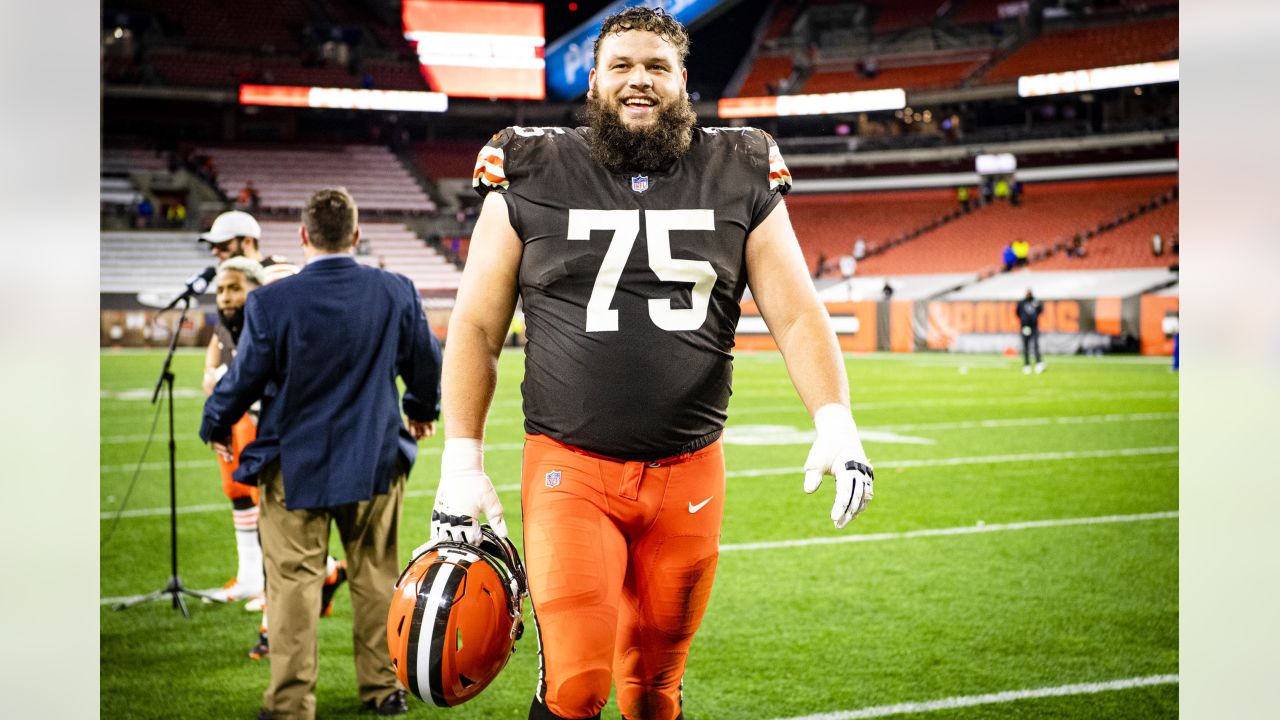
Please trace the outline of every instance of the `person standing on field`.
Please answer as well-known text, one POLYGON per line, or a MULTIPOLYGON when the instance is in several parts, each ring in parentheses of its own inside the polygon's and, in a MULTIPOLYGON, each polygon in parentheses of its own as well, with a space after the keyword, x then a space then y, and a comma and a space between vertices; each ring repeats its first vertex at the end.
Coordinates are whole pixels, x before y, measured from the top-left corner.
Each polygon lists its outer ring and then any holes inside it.
POLYGON ((242 451, 235 479, 257 483, 260 493, 260 530, 266 566, 271 676, 259 718, 313 718, 319 658, 316 635, 331 523, 336 525, 345 548, 353 611, 354 653, 359 700, 382 716, 407 713, 405 693, 397 684, 386 641, 386 622, 392 588, 399 574, 398 529, 405 481, 416 455, 417 442, 433 434, 438 413, 440 348, 429 328, 417 289, 407 277, 359 265, 352 255, 360 234, 355 201, 340 187, 315 192, 303 209, 300 236, 308 262, 302 272, 252 292, 245 305, 245 322, 234 363, 206 402, 199 435, 227 459, 232 426, 256 400, 262 402, 258 439, 242 451), (396 377, 403 378, 406 390, 401 400, 396 377), (269 383, 278 389, 274 395, 263 394, 269 383))
POLYGON ((1040 375, 1045 369, 1045 365, 1042 360, 1040 347, 1039 324, 1039 318, 1043 310, 1043 303, 1034 297, 1032 290, 1028 288, 1024 298, 1016 304, 1016 312, 1020 322, 1020 328, 1023 344, 1024 366, 1023 370, 1024 374, 1031 374, 1031 355, 1034 350, 1035 362, 1035 372, 1040 375))
POLYGON ((818 298, 783 203, 792 178, 773 138, 758 129, 698 127, 685 87, 689 38, 683 26, 660 10, 632 6, 606 19, 595 44, 585 128, 508 128, 495 135, 479 154, 472 185, 484 198, 450 325, 443 377, 446 439, 431 526, 431 539, 476 542, 481 514, 500 536, 506 533, 503 507, 482 462, 485 422, 495 390, 498 358, 518 296, 527 322, 523 396, 526 433, 521 488, 526 566, 539 646, 540 669, 528 717, 543 720, 598 718, 614 684, 621 716, 633 720, 671 720, 682 717, 682 679, 690 646, 706 609, 715 573, 725 498, 723 433, 732 380, 732 350, 741 299, 748 285, 818 431, 805 465, 804 490, 814 493, 827 473, 836 477, 830 520, 843 529, 873 497, 873 474, 851 415, 844 362, 826 311, 818 298))

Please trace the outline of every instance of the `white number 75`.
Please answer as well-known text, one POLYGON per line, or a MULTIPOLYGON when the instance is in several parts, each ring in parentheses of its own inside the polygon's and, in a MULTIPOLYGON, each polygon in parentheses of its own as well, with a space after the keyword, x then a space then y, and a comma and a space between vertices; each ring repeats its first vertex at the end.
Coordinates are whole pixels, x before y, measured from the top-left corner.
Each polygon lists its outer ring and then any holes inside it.
MULTIPOLYGON (((649 314, 656 326, 668 331, 698 330, 706 319, 711 292, 717 278, 713 265, 706 261, 679 259, 671 257, 670 230, 714 230, 714 211, 709 209, 687 209, 683 210, 645 210, 647 247, 650 267, 661 281, 693 283, 691 308, 672 309, 670 299, 649 299, 648 304, 649 314)), ((618 331, 618 311, 610 307, 639 230, 640 210, 592 210, 570 209, 567 238, 571 240, 589 240, 591 230, 613 230, 613 235, 598 273, 587 306, 586 332, 618 331)))

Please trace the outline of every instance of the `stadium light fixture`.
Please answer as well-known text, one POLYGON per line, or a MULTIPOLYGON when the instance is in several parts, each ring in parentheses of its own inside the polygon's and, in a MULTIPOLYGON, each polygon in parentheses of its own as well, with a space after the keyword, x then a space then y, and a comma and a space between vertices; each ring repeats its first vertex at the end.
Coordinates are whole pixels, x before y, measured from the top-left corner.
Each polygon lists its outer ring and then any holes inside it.
POLYGON ((1018 94, 1022 97, 1029 97, 1082 92, 1172 82, 1179 82, 1179 60, 1170 60, 1129 65, 1107 67, 1018 77, 1018 94))
POLYGON ((444 112, 448 107, 448 96, 442 93, 418 91, 394 91, 362 89, 259 85, 241 85, 239 93, 239 103, 245 105, 395 111, 444 112))
POLYGON ((771 96, 721 99, 718 103, 718 114, 720 118, 744 118, 834 114, 865 112, 884 110, 900 110, 906 106, 906 96, 903 88, 853 92, 799 95, 771 96))

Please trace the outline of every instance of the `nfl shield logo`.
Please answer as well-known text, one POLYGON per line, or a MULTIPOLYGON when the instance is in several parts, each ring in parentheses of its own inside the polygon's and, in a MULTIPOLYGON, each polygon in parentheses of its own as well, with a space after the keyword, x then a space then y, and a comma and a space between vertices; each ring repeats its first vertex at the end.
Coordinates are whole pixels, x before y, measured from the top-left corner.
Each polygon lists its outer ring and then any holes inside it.
POLYGON ((634 192, 641 193, 645 192, 649 187, 649 177, 642 175, 641 175, 631 177, 631 188, 634 192))
POLYGON ((549 488, 555 488, 561 483, 561 471, 556 470, 545 473, 545 485, 549 488))

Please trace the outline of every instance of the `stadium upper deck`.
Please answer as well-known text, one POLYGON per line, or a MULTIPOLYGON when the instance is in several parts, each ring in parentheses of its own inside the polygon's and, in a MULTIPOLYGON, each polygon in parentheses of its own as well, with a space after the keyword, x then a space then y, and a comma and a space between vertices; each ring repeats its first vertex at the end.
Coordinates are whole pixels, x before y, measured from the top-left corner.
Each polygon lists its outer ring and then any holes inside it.
MULTIPOLYGON (((1026 226, 1047 249, 1098 224, 1107 214, 1137 207, 1177 183, 1162 177, 1146 196, 1083 192, 1093 200, 1041 207, 1043 183, 1028 183, 1027 202, 1020 209, 993 207, 954 219, 954 186, 914 179, 924 175, 972 173, 972 154, 1031 141, 1035 150, 1016 150, 1021 168, 1070 165, 1074 177, 1089 177, 1089 165, 1176 157, 1178 86, 1170 85, 1021 100, 1010 88, 1019 74, 1177 57, 1177 2, 1084 2, 1079 13, 1044 18, 1001 17, 1001 3, 988 0, 944 3, 939 0, 792 3, 779 0, 741 0, 716 20, 694 28, 690 75, 701 83, 695 105, 704 124, 729 124, 715 115, 716 96, 830 92, 905 87, 910 108, 892 112, 749 120, 778 136, 798 183, 790 204, 812 268, 819 253, 833 259, 849 251, 851 226, 875 248, 899 241, 863 260, 860 273, 982 272, 998 261, 998 250, 971 246, 983 238, 996 243, 994 229, 1026 226), (930 190, 802 195, 812 180, 900 177, 899 188, 946 187, 930 190)), ((576 103, 457 100, 440 115, 238 107, 227 102, 238 83, 247 82, 416 90, 428 89, 395 13, 378 12, 379 3, 289 0, 266 7, 250 0, 222 3, 115 0, 104 10, 104 220, 125 217, 129 200, 144 195, 164 201, 162 157, 183 138, 211 156, 220 172, 204 193, 189 190, 189 227, 205 225, 249 179, 259 188, 263 213, 291 215, 312 185, 338 183, 350 186, 363 207, 409 224, 419 238, 460 237, 465 248, 474 197, 465 187, 474 152, 489 134, 506 124, 577 125, 576 103), (148 158, 128 168, 110 165, 106 157, 148 158)), ((1177 233, 1175 202, 1093 237, 1085 259, 1051 253, 1041 261, 1046 269, 1168 264, 1170 259, 1153 260, 1146 246, 1154 232, 1177 233)), ((578 15, 547 5, 548 41, 563 33, 605 3, 584 2, 578 15)), ((1069 184, 1062 198, 1077 194, 1069 184)))

